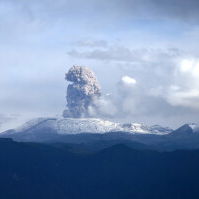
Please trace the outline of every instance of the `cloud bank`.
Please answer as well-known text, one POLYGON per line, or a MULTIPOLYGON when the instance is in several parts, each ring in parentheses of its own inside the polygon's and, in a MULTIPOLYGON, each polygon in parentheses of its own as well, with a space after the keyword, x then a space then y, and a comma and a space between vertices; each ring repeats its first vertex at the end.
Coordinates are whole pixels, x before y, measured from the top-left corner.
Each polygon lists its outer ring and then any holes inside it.
POLYGON ((84 1, 76 0, 45 0, 41 1, 11 0, 0 0, 0 29, 1 33, 0 42, 0 57, 1 61, 0 86, 1 93, 0 100, 1 113, 21 113, 28 117, 32 115, 52 115, 61 114, 65 104, 65 91, 67 86, 64 80, 64 73, 73 65, 84 65, 90 67, 97 75, 102 85, 103 93, 109 93, 99 102, 102 115, 111 117, 116 116, 121 119, 125 118, 131 121, 144 122, 152 124, 157 123, 178 126, 185 122, 196 122, 199 115, 198 92, 199 88, 198 81, 198 59, 199 53, 198 49, 199 29, 198 25, 199 13, 199 4, 197 0, 122 0, 98 1, 88 0, 84 1))

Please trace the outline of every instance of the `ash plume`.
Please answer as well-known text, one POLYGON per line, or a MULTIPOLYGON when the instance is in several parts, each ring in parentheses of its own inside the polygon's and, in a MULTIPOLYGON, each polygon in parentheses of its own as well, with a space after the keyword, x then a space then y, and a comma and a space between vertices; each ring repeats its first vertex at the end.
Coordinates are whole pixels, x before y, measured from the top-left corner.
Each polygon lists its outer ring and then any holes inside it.
POLYGON ((67 98, 66 96, 67 102, 67 107, 65 111, 64 109, 63 116, 64 118, 71 117, 77 118, 84 117, 90 117, 89 109, 92 107, 94 110, 96 105, 95 106, 96 99, 98 99, 101 95, 101 90, 98 82, 95 75, 89 68, 80 66, 73 66, 73 67, 69 69, 68 73, 67 74, 66 72, 65 79, 70 82, 67 89, 67 98))

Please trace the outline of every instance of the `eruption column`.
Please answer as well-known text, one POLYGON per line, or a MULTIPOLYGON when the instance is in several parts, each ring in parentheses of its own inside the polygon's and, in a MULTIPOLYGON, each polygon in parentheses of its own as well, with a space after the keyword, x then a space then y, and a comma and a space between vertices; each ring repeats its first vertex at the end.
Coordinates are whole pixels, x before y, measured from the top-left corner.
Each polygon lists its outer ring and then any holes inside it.
POLYGON ((89 108, 95 108, 95 100, 101 96, 101 90, 98 82, 95 75, 89 68, 80 66, 73 66, 73 67, 69 69, 68 73, 66 73, 65 78, 67 81, 72 82, 68 85, 67 92, 67 98, 66 96, 67 102, 67 109, 65 110, 64 111, 63 115, 65 118, 70 117, 78 118, 83 117, 90 117, 89 110, 89 108))

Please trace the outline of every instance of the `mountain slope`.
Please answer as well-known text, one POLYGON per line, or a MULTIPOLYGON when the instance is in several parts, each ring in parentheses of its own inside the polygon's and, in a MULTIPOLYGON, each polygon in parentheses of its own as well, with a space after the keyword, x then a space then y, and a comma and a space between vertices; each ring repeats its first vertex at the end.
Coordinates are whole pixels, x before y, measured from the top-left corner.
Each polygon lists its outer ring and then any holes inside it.
POLYGON ((65 118, 67 119, 59 118, 37 118, 26 123, 18 128, 9 130, 0 134, 0 137, 11 138, 16 141, 31 142, 60 143, 83 144, 92 146, 95 144, 98 146, 112 146, 112 144, 123 143, 135 143, 143 144, 149 148, 163 151, 167 151, 179 149, 199 149, 199 134, 198 125, 194 124, 186 124, 174 131, 168 128, 165 128, 157 125, 153 126, 148 126, 141 124, 134 123, 126 124, 122 124, 108 121, 100 119, 90 118, 83 118, 79 119, 65 118), (107 144, 100 144, 105 143, 107 144))
POLYGON ((134 123, 124 124, 109 121, 97 118, 78 118, 80 119, 74 118, 36 118, 15 129, 8 130, 0 134, 0 136, 4 136, 11 137, 14 139, 22 141, 24 140, 29 141, 34 141, 39 140, 43 137, 47 137, 47 134, 49 134, 49 137, 58 135, 79 134, 85 133, 94 134, 102 134, 110 132, 127 132, 131 134, 149 134, 164 135, 170 133, 172 129, 162 127, 157 125, 155 126, 148 126, 141 124, 134 123))
POLYGON ((123 199, 169 199, 174 199, 178 198, 183 199, 198 199, 199 195, 198 185, 199 172, 198 168, 199 164, 199 151, 180 151, 159 153, 154 151, 146 150, 134 150, 122 144, 113 146, 92 154, 79 154, 71 152, 67 148, 62 148, 42 144, 24 143, 17 143, 7 139, 0 139, 0 170, 1 174, 0 183, 0 198, 13 199, 11 198, 30 199, 36 198, 61 199, 69 198, 78 199, 108 199, 112 198, 123 199))

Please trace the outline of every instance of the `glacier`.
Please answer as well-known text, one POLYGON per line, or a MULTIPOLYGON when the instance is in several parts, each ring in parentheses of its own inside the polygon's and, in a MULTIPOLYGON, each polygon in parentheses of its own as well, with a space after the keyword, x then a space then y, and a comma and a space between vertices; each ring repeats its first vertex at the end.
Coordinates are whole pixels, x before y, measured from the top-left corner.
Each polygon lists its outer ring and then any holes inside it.
POLYGON ((124 123, 124 124, 117 122, 110 121, 98 118, 50 118, 46 117, 48 118, 37 118, 33 119, 14 129, 14 132, 27 132, 27 133, 31 130, 46 129, 50 129, 59 134, 71 134, 92 133, 99 133, 101 134, 111 132, 125 132, 133 134, 151 134, 164 135, 172 132, 173 130, 167 127, 162 127, 158 125, 149 126, 139 123, 124 123))

